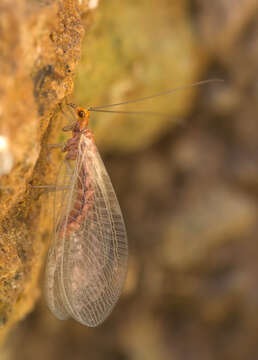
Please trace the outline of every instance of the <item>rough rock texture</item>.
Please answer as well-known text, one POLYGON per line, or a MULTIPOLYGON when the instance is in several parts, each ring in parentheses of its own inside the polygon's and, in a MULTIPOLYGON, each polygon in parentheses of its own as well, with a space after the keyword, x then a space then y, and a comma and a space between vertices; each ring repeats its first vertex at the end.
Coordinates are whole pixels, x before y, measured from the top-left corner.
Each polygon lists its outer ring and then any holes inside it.
MULTIPOLYGON (((73 92, 74 75, 80 58, 82 38, 90 18, 85 19, 83 28, 81 17, 88 10, 97 6, 97 2, 91 1, 62 0, 58 1, 13 1, 1 1, 0 8, 1 63, 0 84, 0 134, 9 142, 9 148, 0 154, 5 161, 10 154, 13 160, 13 169, 1 178, 0 241, 0 339, 10 327, 30 311, 39 295, 38 282, 39 273, 43 266, 47 247, 51 238, 52 222, 52 204, 49 196, 43 194, 42 190, 35 189, 30 185, 53 184, 58 163, 61 158, 57 152, 50 155, 46 144, 61 143, 64 139, 61 134, 62 122, 59 105, 73 92)), ((138 97, 145 88, 151 93, 198 80, 201 67, 205 62, 205 58, 200 59, 197 45, 190 26, 187 22, 187 10, 183 1, 176 3, 167 10, 165 4, 154 3, 144 18, 139 15, 147 6, 147 1, 137 4, 128 4, 122 23, 118 17, 112 17, 112 12, 123 12, 123 5, 114 1, 104 4, 100 16, 95 19, 96 25, 93 29, 91 38, 85 44, 84 56, 79 71, 76 101, 85 104, 89 98, 96 103, 119 101, 130 96, 138 97), (132 38, 121 46, 124 37, 130 26, 132 33, 132 38), (153 11, 158 13, 157 22, 154 29, 152 21, 153 11), (178 55, 175 59, 170 53, 172 47, 177 49, 178 55), (153 50, 153 42, 159 43, 159 52, 153 50), (146 29, 149 36, 143 35, 146 29), (98 64, 92 64, 101 58, 98 64), (148 81, 148 73, 152 74, 148 81)), ((102 123, 95 129, 98 143, 107 149, 118 148, 123 151, 144 147, 158 137, 176 121, 171 117, 166 116, 147 119, 113 117, 102 123), (115 127, 117 131, 111 131, 107 137, 107 128, 115 127), (133 136, 128 137, 128 126, 133 130, 133 136)), ((174 97, 173 103, 167 99, 163 103, 163 112, 181 116, 187 112, 193 101, 194 90, 189 90, 174 97)), ((6 166, 2 163, 0 170, 4 174, 6 166)))
MULTIPOLYGON (((102 0, 93 18, 94 25, 86 38, 77 83, 76 102, 93 105, 146 95, 158 90, 206 77, 223 77, 225 84, 215 84, 199 89, 192 108, 194 96, 185 91, 178 94, 180 101, 174 110, 174 96, 169 97, 171 114, 184 114, 188 114, 181 126, 173 127, 173 115, 164 128, 163 120, 153 119, 152 129, 147 130, 149 119, 110 118, 106 115, 94 123, 95 114, 91 114, 98 137, 98 144, 109 152, 105 157, 105 163, 112 178, 126 221, 130 246, 129 272, 124 294, 108 320, 98 329, 88 329, 73 321, 59 322, 47 311, 44 302, 39 300, 35 311, 23 321, 9 339, 9 346, 4 354, 6 360, 48 359, 135 360, 256 360, 258 356, 257 334, 258 324, 257 310, 258 236, 258 124, 257 120, 258 46, 257 0, 232 1, 182 0, 125 1, 115 7, 117 0, 102 0), (156 90, 148 86, 162 78, 156 90), (156 61, 163 49, 161 60, 162 66, 156 61), (207 75, 200 75, 200 67, 207 75), (169 29, 179 25, 174 32, 169 29)), ((42 256, 50 237, 48 197, 34 190, 27 193, 28 202, 24 204, 21 190, 13 195, 2 193, 12 206, 12 199, 17 199, 15 216, 6 216, 5 224, 14 222, 13 231, 23 226, 26 239, 12 235, 13 242, 4 242, 16 251, 18 243, 20 249, 16 267, 20 266, 23 279, 33 277, 27 291, 19 290, 25 307, 38 289, 37 272, 43 261, 42 256), (25 222, 25 208, 32 217, 25 222), (34 234, 29 230, 33 223, 34 234), (23 257, 24 252, 31 266, 23 257)), ((58 159, 52 153, 50 166, 46 160, 46 152, 42 153, 31 178, 34 183, 52 183, 58 159)), ((44 138, 45 142, 61 142, 61 119, 54 116, 44 138)), ((2 178, 6 185, 26 162, 16 164, 9 177, 2 178)), ((14 287, 19 279, 9 279, 8 291, 14 287)), ((164 111, 164 106, 156 106, 153 101, 153 110, 164 111)), ((0 271, 8 274, 7 266, 11 268, 11 261, 0 271)), ((23 309, 17 297, 16 309, 23 309)))
POLYGON ((86 3, 80 7, 75 0, 45 1, 28 1, 2 0, 0 6, 0 135, 9 140, 9 150, 14 160, 13 170, 7 175, 1 177, 0 210, 0 340, 13 325, 31 311, 39 294, 38 287, 39 272, 42 267, 51 225, 50 211, 44 213, 42 222, 40 215, 42 202, 38 201, 39 193, 30 187, 30 183, 39 184, 53 183, 53 168, 56 164, 55 159, 50 166, 46 158, 45 143, 58 142, 58 115, 58 106, 73 90, 74 73, 80 57, 82 40, 84 33, 80 15, 86 10, 86 3))

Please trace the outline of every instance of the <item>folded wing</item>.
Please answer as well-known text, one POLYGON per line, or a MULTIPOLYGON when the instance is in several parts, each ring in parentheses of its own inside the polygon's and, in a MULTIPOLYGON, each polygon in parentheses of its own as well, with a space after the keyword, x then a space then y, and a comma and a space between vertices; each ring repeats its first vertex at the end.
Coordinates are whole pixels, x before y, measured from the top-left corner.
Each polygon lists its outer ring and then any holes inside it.
POLYGON ((82 135, 79 145, 77 158, 74 171, 66 170, 71 173, 66 178, 69 185, 69 190, 63 192, 64 200, 59 199, 59 209, 56 215, 55 237, 53 245, 49 253, 46 274, 46 289, 48 305, 53 313, 60 319, 71 317, 88 326, 96 326, 105 320, 112 310, 120 295, 124 283, 127 270, 128 247, 125 227, 121 211, 111 182, 93 140, 82 135))

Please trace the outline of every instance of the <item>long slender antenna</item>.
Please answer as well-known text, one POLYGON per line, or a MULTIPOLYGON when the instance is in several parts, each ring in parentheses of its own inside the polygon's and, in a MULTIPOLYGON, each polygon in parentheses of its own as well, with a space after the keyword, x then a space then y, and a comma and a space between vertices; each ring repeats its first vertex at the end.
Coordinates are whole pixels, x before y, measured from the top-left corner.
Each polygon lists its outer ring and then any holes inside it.
POLYGON ((113 113, 122 114, 139 115, 147 115, 162 116, 166 117, 170 115, 168 114, 155 112, 145 111, 116 111, 101 109, 91 108, 87 110, 90 111, 96 112, 113 113))
POLYGON ((185 89, 214 82, 222 82, 225 80, 219 79, 207 79, 209 80, 204 80, 190 84, 190 85, 181 86, 173 89, 161 92, 153 95, 140 98, 123 102, 105 105, 93 107, 89 107, 87 111, 96 111, 99 109, 103 109, 122 105, 135 103, 140 102, 165 95, 185 89))

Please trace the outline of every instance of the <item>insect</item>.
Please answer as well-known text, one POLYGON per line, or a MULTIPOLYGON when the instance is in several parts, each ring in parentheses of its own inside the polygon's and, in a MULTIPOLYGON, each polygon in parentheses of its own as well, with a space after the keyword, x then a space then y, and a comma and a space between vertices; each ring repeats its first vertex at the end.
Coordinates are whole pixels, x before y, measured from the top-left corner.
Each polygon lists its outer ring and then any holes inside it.
MULTIPOLYGON (((181 87, 151 96, 120 103, 85 109, 69 103, 74 119, 72 124, 64 128, 65 131, 72 131, 72 136, 66 143, 63 150, 66 154, 59 171, 57 178, 55 200, 54 231, 53 243, 49 251, 46 269, 45 287, 47 303, 52 313, 59 319, 63 320, 70 317, 85 325, 92 327, 96 326, 103 322, 111 312, 121 293, 127 272, 128 246, 125 226, 122 214, 112 184, 96 147, 93 134, 88 128, 89 112, 93 111, 114 112, 106 109, 106 108, 145 100, 170 93, 185 87, 181 87)), ((194 86, 217 80, 206 80, 189 85, 194 86)), ((114 111, 121 113, 129 113, 121 111, 114 111)), ((136 114, 143 112, 132 112, 136 114)))
POLYGON ((66 319, 70 317, 87 326, 96 326, 103 322, 113 308, 121 292, 127 270, 128 246, 125 226, 120 208, 112 184, 97 150, 92 132, 88 129, 89 111, 73 105, 75 122, 72 126, 65 129, 71 129, 73 135, 66 143, 63 149, 66 153, 65 160, 62 165, 65 169, 60 170, 57 180, 57 187, 61 184, 64 188, 60 196, 60 192, 56 192, 56 205, 54 237, 54 242, 49 252, 46 270, 46 296, 48 305, 53 314, 60 319, 66 319), (75 162, 73 171, 70 162, 75 162))

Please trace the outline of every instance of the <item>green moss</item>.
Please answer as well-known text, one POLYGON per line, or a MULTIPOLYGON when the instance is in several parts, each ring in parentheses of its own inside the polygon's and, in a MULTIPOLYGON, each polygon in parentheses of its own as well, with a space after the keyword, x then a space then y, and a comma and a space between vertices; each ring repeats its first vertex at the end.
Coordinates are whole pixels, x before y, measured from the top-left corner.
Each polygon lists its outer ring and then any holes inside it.
MULTIPOLYGON (((169 89, 181 85, 189 84, 198 79, 203 63, 193 30, 189 24, 188 11, 184 1, 180 0, 171 2, 155 0, 151 2, 145 0, 125 2, 110 1, 102 2, 96 13, 95 22, 85 40, 82 59, 77 76, 75 92, 75 101, 84 106, 95 106, 123 101, 148 95, 169 89)), ((174 124, 173 116, 185 116, 192 102, 195 89, 181 91, 172 95, 123 108, 123 110, 144 110, 169 113, 172 117, 137 117, 92 113, 92 118, 97 119, 93 123, 98 143, 107 150, 114 150, 129 151, 146 146, 154 141, 165 131, 174 124)))

